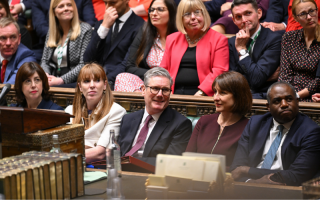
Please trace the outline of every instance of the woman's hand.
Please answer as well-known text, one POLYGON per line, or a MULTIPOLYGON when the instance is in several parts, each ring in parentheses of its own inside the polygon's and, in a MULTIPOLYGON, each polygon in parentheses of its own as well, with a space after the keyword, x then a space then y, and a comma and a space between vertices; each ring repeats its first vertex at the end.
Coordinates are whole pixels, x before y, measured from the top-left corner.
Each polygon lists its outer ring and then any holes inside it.
POLYGON ((223 4, 222 4, 220 12, 220 15, 223 15, 224 12, 231 9, 232 2, 227 2, 223 4))
POLYGON ((320 101, 320 93, 314 93, 316 94, 312 95, 312 101, 315 102, 319 103, 320 101))
POLYGON ((64 82, 62 78, 58 78, 50 75, 49 74, 50 78, 48 77, 49 86, 61 85, 65 83, 64 82))

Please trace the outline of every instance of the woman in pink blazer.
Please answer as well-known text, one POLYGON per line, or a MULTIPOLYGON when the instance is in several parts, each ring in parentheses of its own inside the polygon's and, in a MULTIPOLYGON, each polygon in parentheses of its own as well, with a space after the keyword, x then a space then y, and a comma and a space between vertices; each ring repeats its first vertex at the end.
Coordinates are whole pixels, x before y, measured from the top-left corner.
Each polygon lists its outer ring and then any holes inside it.
POLYGON ((212 89, 212 84, 215 78, 222 73, 229 70, 229 51, 227 38, 221 34, 214 31, 210 28, 211 21, 208 13, 204 5, 201 0, 182 0, 179 4, 177 12, 176 21, 177 28, 179 32, 168 35, 166 43, 166 49, 160 66, 168 70, 174 81, 172 88, 173 94, 183 94, 199 96, 204 95, 212 96, 214 93, 212 89))

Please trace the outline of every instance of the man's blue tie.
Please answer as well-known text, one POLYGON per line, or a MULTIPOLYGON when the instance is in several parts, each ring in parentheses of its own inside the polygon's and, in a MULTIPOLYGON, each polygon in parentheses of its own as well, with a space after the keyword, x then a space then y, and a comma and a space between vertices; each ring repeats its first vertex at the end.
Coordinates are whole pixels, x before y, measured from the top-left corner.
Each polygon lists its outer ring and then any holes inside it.
POLYGON ((276 154, 277 151, 281 142, 283 129, 285 127, 282 125, 280 125, 276 128, 280 131, 279 132, 277 136, 274 140, 268 152, 265 157, 264 161, 261 167, 261 168, 266 169, 271 169, 271 167, 275 158, 276 154))

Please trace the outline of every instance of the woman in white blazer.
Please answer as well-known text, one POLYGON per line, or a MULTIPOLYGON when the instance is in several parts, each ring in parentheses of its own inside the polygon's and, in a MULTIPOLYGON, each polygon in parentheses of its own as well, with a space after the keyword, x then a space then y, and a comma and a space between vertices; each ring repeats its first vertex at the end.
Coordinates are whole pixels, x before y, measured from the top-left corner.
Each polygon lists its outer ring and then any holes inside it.
POLYGON ((105 151, 108 146, 110 137, 110 130, 114 129, 116 138, 119 134, 120 123, 122 118, 126 113, 125 109, 118 104, 114 102, 113 96, 109 86, 106 75, 102 67, 97 64, 94 63, 88 64, 83 67, 80 72, 77 81, 77 86, 75 90, 75 96, 73 101, 73 105, 67 107, 65 111, 76 116, 72 120, 72 124, 85 124, 85 149, 86 162, 90 163, 94 161, 105 159, 105 151))

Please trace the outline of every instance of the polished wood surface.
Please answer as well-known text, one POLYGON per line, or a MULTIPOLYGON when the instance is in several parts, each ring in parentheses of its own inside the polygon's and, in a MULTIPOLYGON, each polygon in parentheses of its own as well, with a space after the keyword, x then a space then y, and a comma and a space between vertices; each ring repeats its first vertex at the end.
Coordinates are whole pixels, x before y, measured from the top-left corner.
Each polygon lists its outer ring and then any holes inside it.
MULTIPOLYGON (((235 182, 232 189, 225 189, 223 198, 228 199, 302 199, 302 187, 288 186, 279 186, 263 184, 241 183, 235 182)), ((148 174, 141 173, 127 172, 122 172, 122 181, 123 193, 126 199, 146 199, 145 186, 145 182, 148 177, 148 174)), ((107 186, 107 179, 103 180, 92 183, 85 186, 85 189, 105 189, 107 186)), ((86 195, 80 198, 82 199, 103 199, 107 198, 106 193, 99 195, 89 196, 86 195)), ((104 170, 86 169, 89 171, 106 171, 104 170)), ((212 198, 218 198, 215 194, 212 198)))
POLYGON ((1 130, 2 134, 18 134, 34 132, 39 130, 46 129, 58 126, 70 122, 71 115, 62 111, 45 110, 35 109, 31 109, 19 107, 14 107, 0 106, 0 116, 1 130))

